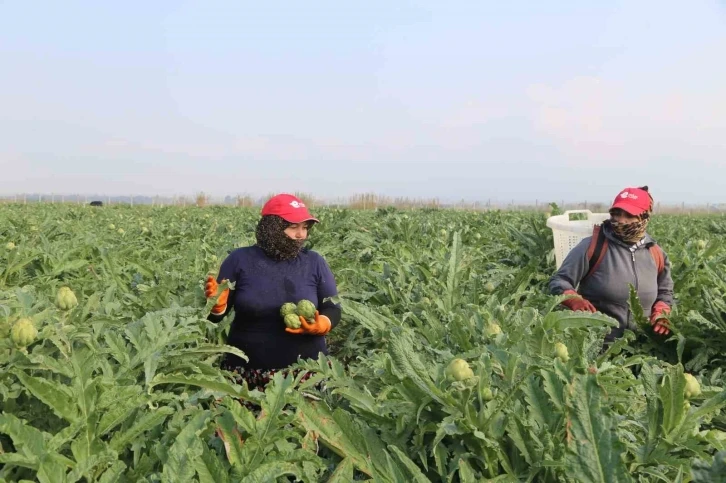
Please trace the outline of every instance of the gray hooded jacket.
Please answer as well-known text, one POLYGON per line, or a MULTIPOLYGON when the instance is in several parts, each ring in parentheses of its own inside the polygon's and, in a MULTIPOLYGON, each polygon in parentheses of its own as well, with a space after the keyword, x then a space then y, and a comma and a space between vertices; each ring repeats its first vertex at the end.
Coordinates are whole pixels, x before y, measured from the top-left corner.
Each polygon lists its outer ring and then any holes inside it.
POLYGON ((608 248, 603 255, 600 265, 586 280, 582 280, 589 268, 589 261, 587 253, 592 236, 585 238, 569 252, 561 267, 551 279, 549 285, 550 292, 554 295, 559 295, 568 290, 575 290, 583 297, 592 303, 599 311, 612 317, 619 322, 619 327, 614 329, 605 340, 611 342, 622 335, 626 329, 634 329, 634 325, 628 304, 630 283, 635 287, 646 316, 650 316, 654 304, 658 301, 673 306, 673 285, 670 262, 664 251, 665 268, 659 275, 656 264, 648 248, 656 243, 647 233, 643 244, 632 246, 616 238, 607 222, 601 228, 608 241, 608 248))

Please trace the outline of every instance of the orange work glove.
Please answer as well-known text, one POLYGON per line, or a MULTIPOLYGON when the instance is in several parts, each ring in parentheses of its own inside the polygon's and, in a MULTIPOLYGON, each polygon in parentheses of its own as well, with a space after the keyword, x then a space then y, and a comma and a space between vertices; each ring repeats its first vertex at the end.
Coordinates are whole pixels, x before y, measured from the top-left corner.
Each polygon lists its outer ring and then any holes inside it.
POLYGON ((286 328, 285 331, 289 333, 296 334, 325 335, 331 330, 332 326, 330 319, 324 315, 320 315, 316 309, 315 314, 314 323, 309 323, 303 316, 299 316, 301 327, 296 329, 286 328))
POLYGON ((657 301, 653 306, 650 318, 650 322, 653 327, 655 333, 663 335, 667 335, 671 332, 668 328, 669 322, 666 316, 670 313, 671 309, 665 302, 657 301))
MULTIPOLYGON (((225 289, 219 296, 217 303, 212 307, 211 313, 217 315, 222 314, 226 311, 229 293, 229 289, 225 289)), ((205 294, 206 298, 210 298, 216 296, 219 288, 218 284, 213 276, 208 276, 205 285, 205 294)))
POLYGON ((572 290, 568 290, 564 292, 563 291, 563 295, 577 295, 577 298, 571 298, 564 301, 560 303, 573 311, 583 311, 595 313, 598 310, 589 301, 581 297, 576 291, 572 290))

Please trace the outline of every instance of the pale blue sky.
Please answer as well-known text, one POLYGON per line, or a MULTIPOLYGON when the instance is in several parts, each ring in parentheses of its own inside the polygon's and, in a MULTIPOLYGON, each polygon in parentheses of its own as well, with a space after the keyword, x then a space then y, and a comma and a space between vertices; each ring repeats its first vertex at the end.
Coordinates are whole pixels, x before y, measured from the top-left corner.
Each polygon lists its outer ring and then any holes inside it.
POLYGON ((455 200, 610 200, 622 186, 649 184, 658 201, 691 203, 726 202, 726 1, 513 1, 509 2, 381 1, 351 2, 134 1, 116 2, 0 1, 0 194, 35 192, 169 195, 208 192, 216 196, 277 191, 305 191, 330 198, 364 192, 455 200))

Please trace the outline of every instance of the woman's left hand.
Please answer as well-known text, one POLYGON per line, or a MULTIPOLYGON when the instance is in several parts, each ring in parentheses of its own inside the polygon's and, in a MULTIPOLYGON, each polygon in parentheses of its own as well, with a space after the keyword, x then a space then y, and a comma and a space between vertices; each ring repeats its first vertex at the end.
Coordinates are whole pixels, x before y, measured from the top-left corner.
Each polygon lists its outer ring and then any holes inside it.
POLYGON ((332 326, 330 319, 324 315, 320 315, 319 311, 315 311, 314 323, 308 322, 303 316, 299 316, 301 327, 296 329, 286 328, 285 331, 289 333, 296 334, 325 335, 331 330, 332 326))
POLYGON ((650 318, 650 322, 654 329, 654 332, 663 335, 668 335, 670 332, 668 325, 669 321, 666 317, 671 311, 669 306, 665 303, 661 301, 657 301, 653 306, 650 318))

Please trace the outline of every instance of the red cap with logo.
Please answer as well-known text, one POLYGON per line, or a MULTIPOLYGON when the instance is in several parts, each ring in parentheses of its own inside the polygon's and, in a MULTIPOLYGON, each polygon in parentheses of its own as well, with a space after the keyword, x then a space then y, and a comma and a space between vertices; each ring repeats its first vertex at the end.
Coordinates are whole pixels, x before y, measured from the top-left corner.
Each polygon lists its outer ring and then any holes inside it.
POLYGON ((301 223, 307 221, 320 222, 311 215, 303 201, 293 195, 287 194, 279 194, 269 199, 262 208, 261 213, 262 216, 269 215, 276 215, 291 223, 301 223))
POLYGON ((651 210, 651 199, 648 192, 639 188, 626 188, 617 195, 610 210, 618 208, 621 209, 634 216, 640 215, 651 210))

